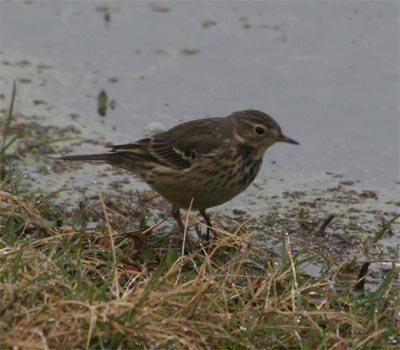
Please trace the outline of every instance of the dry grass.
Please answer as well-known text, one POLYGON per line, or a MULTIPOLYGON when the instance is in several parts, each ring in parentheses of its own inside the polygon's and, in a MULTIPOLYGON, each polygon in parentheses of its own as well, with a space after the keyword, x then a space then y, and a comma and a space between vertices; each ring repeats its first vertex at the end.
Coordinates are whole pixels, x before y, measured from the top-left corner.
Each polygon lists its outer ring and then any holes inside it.
POLYGON ((83 227, 58 226, 46 218, 52 212, 48 204, 35 202, 30 195, 14 194, 3 189, 0 193, 0 343, 2 348, 27 349, 62 349, 69 348, 106 349, 331 349, 396 349, 399 344, 399 286, 394 284, 395 272, 394 267, 376 291, 354 293, 355 276, 351 283, 344 284, 335 280, 328 283, 329 274, 315 279, 299 271, 307 260, 300 254, 292 255, 289 238, 283 235, 285 252, 279 259, 273 258, 253 242, 252 233, 239 226, 231 231, 219 230, 213 244, 184 254, 179 246, 150 234, 145 249, 140 255, 134 254, 134 240, 128 237, 117 241, 118 234, 110 223, 107 209, 100 199, 104 212, 103 222, 97 229, 87 230, 83 227))

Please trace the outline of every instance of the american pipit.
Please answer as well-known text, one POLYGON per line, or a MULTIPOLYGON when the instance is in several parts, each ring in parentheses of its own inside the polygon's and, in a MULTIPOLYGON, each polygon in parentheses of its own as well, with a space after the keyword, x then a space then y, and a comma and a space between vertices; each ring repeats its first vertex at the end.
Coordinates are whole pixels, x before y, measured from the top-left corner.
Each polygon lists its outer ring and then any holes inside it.
MULTIPOLYGON (((205 209, 219 205, 230 200, 246 189, 256 177, 261 167, 263 156, 268 147, 277 142, 285 142, 298 145, 298 142, 284 135, 275 120, 265 113, 254 110, 246 110, 235 113, 223 118, 212 118, 195 120, 180 124, 169 130, 132 143, 111 146, 111 152, 102 154, 65 156, 58 159, 67 160, 90 161, 101 161, 127 170, 134 173, 172 204, 172 214, 182 231, 184 227, 180 215, 180 208, 186 208, 191 207, 199 210, 209 227, 212 226, 205 209)), ((207 230, 207 240, 209 235, 209 230, 207 230)))

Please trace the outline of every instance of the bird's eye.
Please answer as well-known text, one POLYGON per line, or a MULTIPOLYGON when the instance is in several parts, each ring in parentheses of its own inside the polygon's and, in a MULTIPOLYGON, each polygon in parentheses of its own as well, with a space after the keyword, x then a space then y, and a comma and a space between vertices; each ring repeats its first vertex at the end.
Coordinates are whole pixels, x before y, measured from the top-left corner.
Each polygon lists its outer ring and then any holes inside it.
POLYGON ((257 126, 258 127, 254 127, 256 128, 254 129, 257 135, 261 135, 260 136, 265 134, 265 129, 261 127, 257 126))

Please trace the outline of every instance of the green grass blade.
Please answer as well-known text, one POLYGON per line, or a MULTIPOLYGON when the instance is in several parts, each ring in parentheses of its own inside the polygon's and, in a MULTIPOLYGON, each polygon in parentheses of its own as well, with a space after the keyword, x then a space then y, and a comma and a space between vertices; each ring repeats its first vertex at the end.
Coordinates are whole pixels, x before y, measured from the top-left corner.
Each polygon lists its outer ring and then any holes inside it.
POLYGON ((381 238, 383 235, 397 219, 400 218, 400 214, 396 215, 392 218, 392 219, 385 223, 381 229, 377 232, 373 240, 373 243, 377 243, 381 238))
MULTIPOLYGON (((7 139, 9 135, 13 116, 14 105, 16 93, 16 85, 15 81, 14 81, 10 105, 7 117, 5 123, 2 135, 3 140, 2 141, 2 145, 0 149, 0 168, 3 169, 5 160, 5 152, 8 147, 7 144, 7 139)), ((5 175, 4 171, 0 171, 0 181, 4 180, 5 175)))
POLYGON ((22 131, 16 135, 2 147, 3 152, 5 153, 6 151, 17 139, 22 138, 26 135, 27 135, 27 133, 26 131, 22 131))
POLYGON ((62 138, 45 141, 41 142, 31 145, 26 148, 28 151, 32 151, 33 149, 48 145, 59 142, 80 140, 76 137, 72 138, 62 138))
POLYGON ((5 144, 7 136, 8 137, 11 126, 11 124, 13 116, 14 105, 16 93, 16 85, 15 81, 14 81, 12 93, 11 98, 10 106, 6 120, 5 126, 3 132, 3 147, 5 144))

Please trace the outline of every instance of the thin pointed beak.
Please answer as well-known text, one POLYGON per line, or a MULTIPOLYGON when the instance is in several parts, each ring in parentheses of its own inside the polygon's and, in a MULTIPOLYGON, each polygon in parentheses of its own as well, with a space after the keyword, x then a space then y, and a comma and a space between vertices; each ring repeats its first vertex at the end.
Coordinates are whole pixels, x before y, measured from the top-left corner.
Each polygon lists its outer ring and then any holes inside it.
POLYGON ((295 140, 284 135, 281 135, 277 140, 277 141, 282 142, 298 145, 300 145, 298 144, 300 143, 295 140))

